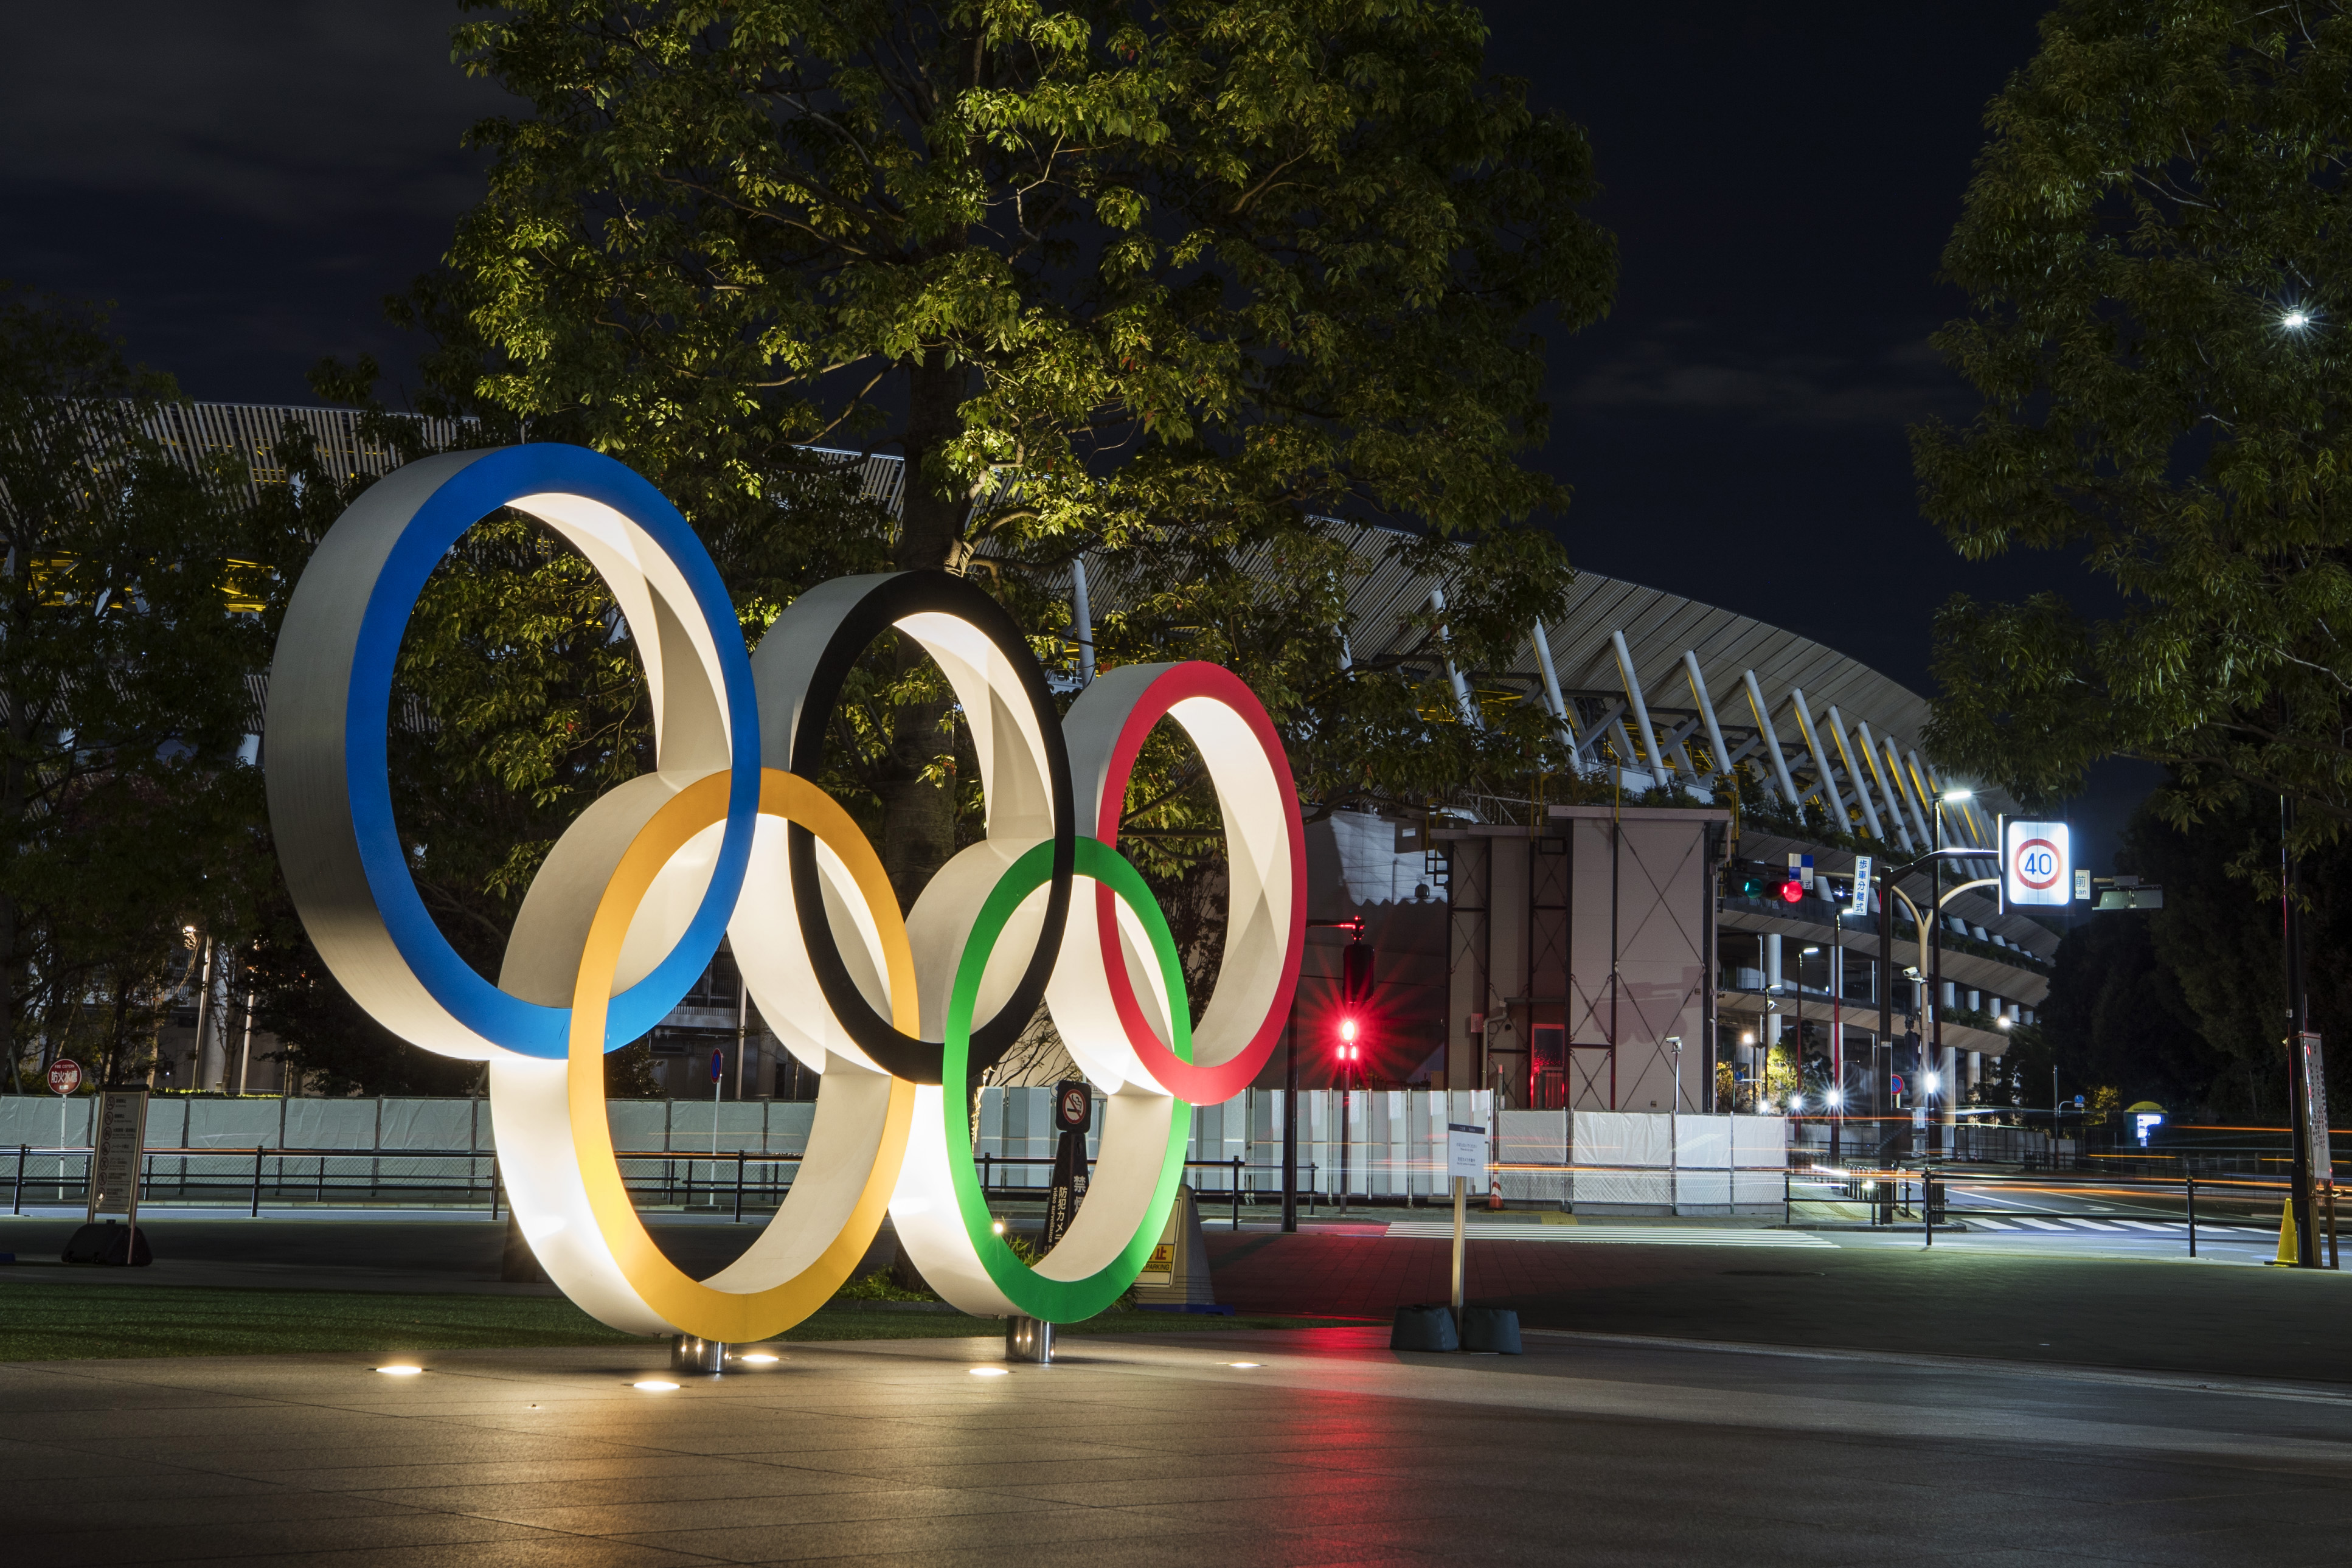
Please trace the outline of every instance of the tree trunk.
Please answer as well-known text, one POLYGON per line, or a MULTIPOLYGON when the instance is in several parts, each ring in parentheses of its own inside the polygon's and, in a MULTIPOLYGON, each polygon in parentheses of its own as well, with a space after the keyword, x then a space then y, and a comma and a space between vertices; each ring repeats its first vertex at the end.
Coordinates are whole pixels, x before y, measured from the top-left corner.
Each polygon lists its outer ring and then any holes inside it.
MULTIPOLYGON (((903 908, 909 908, 925 885, 954 851, 954 790, 920 776, 935 758, 952 750, 944 701, 904 704, 894 711, 891 745, 878 789, 884 816, 881 858, 903 908)), ((924 473, 926 461, 961 433, 959 408, 967 384, 964 366, 949 364, 943 353, 932 350, 909 366, 909 405, 901 521, 893 563, 904 571, 943 567, 961 531, 969 500, 950 487, 939 491, 924 473)), ((929 663, 920 647, 903 637, 895 649, 896 668, 901 676, 929 663)))

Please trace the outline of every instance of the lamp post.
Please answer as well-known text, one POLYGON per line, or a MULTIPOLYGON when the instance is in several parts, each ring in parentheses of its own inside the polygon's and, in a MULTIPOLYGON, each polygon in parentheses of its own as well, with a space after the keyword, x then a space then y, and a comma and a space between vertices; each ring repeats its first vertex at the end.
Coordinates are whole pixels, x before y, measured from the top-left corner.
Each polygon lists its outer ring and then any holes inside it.
MULTIPOLYGON (((1934 942, 1931 985, 1933 1043, 1936 1065, 1933 1071, 1921 1074, 1926 1084, 1937 1086, 1945 1075, 1945 1049, 1942 1032, 1945 1010, 1941 968, 1943 924, 1943 891, 1941 883, 1943 816, 1943 805, 1972 798, 1973 790, 1957 789, 1941 792, 1936 801, 1932 850, 1934 856, 1932 874, 1934 942)), ((1931 1086, 1927 1101, 1928 1127, 1928 1152, 1930 1159, 1944 1152, 1941 1122, 1935 1104, 1936 1089, 1931 1086)), ((1949 1085, 1942 1085, 1943 1091, 1948 1100, 1949 1085)))

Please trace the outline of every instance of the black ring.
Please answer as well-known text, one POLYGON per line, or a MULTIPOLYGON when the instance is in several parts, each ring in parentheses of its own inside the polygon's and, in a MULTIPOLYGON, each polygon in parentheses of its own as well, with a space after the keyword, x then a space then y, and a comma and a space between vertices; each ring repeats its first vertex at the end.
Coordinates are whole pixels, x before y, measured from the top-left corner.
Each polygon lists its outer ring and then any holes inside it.
MULTIPOLYGON (((995 1015, 971 1030, 970 1058, 974 1073, 1002 1059, 1031 1022, 1059 957, 1075 876, 1075 815, 1072 781, 1061 722, 1045 676, 1017 626, 1001 605, 973 584, 941 571, 924 569, 882 576, 845 613, 809 674, 787 761, 790 772, 814 781, 823 769, 827 734, 843 685, 856 660, 877 636, 908 616, 929 613, 953 616, 984 636, 1018 675, 1043 738, 1054 818, 1053 868, 1045 920, 1034 952, 1019 983, 995 1015)), ((796 918, 822 996, 855 1042, 886 1072, 923 1085, 942 1083, 942 1045, 902 1033, 872 1008, 845 966, 823 901, 814 834, 788 823, 786 843, 796 918)))

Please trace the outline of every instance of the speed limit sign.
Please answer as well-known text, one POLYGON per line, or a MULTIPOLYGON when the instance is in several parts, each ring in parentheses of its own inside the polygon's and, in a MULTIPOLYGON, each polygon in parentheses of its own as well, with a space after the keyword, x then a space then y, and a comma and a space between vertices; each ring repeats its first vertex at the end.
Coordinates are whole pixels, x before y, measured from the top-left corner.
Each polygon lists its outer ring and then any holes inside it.
POLYGON ((2009 821, 2003 824, 2002 900, 2006 908, 2068 905, 2073 900, 2073 868, 2069 827, 2065 822, 2009 821))
POLYGON ((83 1071, 79 1064, 70 1058, 59 1058, 47 1069, 47 1081, 52 1091, 61 1096, 69 1096, 78 1090, 83 1081, 83 1071))

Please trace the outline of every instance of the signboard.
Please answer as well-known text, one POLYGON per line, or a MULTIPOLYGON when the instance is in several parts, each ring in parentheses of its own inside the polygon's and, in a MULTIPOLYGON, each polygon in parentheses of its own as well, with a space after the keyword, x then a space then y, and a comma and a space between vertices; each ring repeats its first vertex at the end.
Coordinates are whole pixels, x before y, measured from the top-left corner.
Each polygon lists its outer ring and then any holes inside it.
POLYGON ((52 1091, 61 1096, 71 1095, 79 1089, 82 1081, 83 1074, 79 1064, 70 1058, 59 1058, 49 1066, 47 1076, 48 1086, 52 1091))
POLYGON ((2087 868, 2077 868, 2074 873, 2074 897, 2076 901, 2087 901, 2093 894, 2091 871, 2087 868))
POLYGON ((2297 1112, 2305 1119, 2310 1152, 2310 1169, 2322 1185, 2332 1184, 2332 1167, 2327 1121, 2322 1037, 2315 1032, 2298 1035, 2298 1047, 2302 1053, 2304 1100, 2297 1112))
POLYGON ((710 1075, 715 1085, 724 1080, 725 1057, 722 1049, 713 1048, 710 1059, 710 1075))
POLYGON ((2074 869, 2068 825, 2063 822, 2011 821, 2003 824, 2002 889, 2004 908, 2064 906, 2073 900, 2074 869))
POLYGON ((148 1100, 146 1090, 106 1090, 100 1098, 89 1186, 87 1218, 94 1220, 102 1215, 120 1215, 135 1219, 148 1100))
POLYGON ((1870 909, 1871 885, 1874 870, 1874 858, 1869 856, 1858 856, 1855 860, 1853 874, 1852 899, 1856 915, 1866 914, 1870 909))
MULTIPOLYGON (((1068 1231, 1087 1189, 1089 1179, 1085 1135, 1091 1121, 1093 1099, 1090 1086, 1083 1080, 1066 1080, 1055 1086, 1054 1116, 1060 1131, 1047 1203, 1043 1241, 1047 1249, 1056 1245, 1068 1231)), ((1172 1243, 1169 1268, 1172 1269, 1172 1243)))
POLYGON ((1446 1139, 1447 1175, 1473 1180, 1484 1178, 1487 1173, 1488 1144, 1486 1129, 1481 1126, 1448 1123, 1446 1139))
POLYGON ((1800 883, 1804 891, 1812 892, 1814 884, 1814 871, 1812 856, 1790 851, 1788 856, 1788 880, 1800 883))

